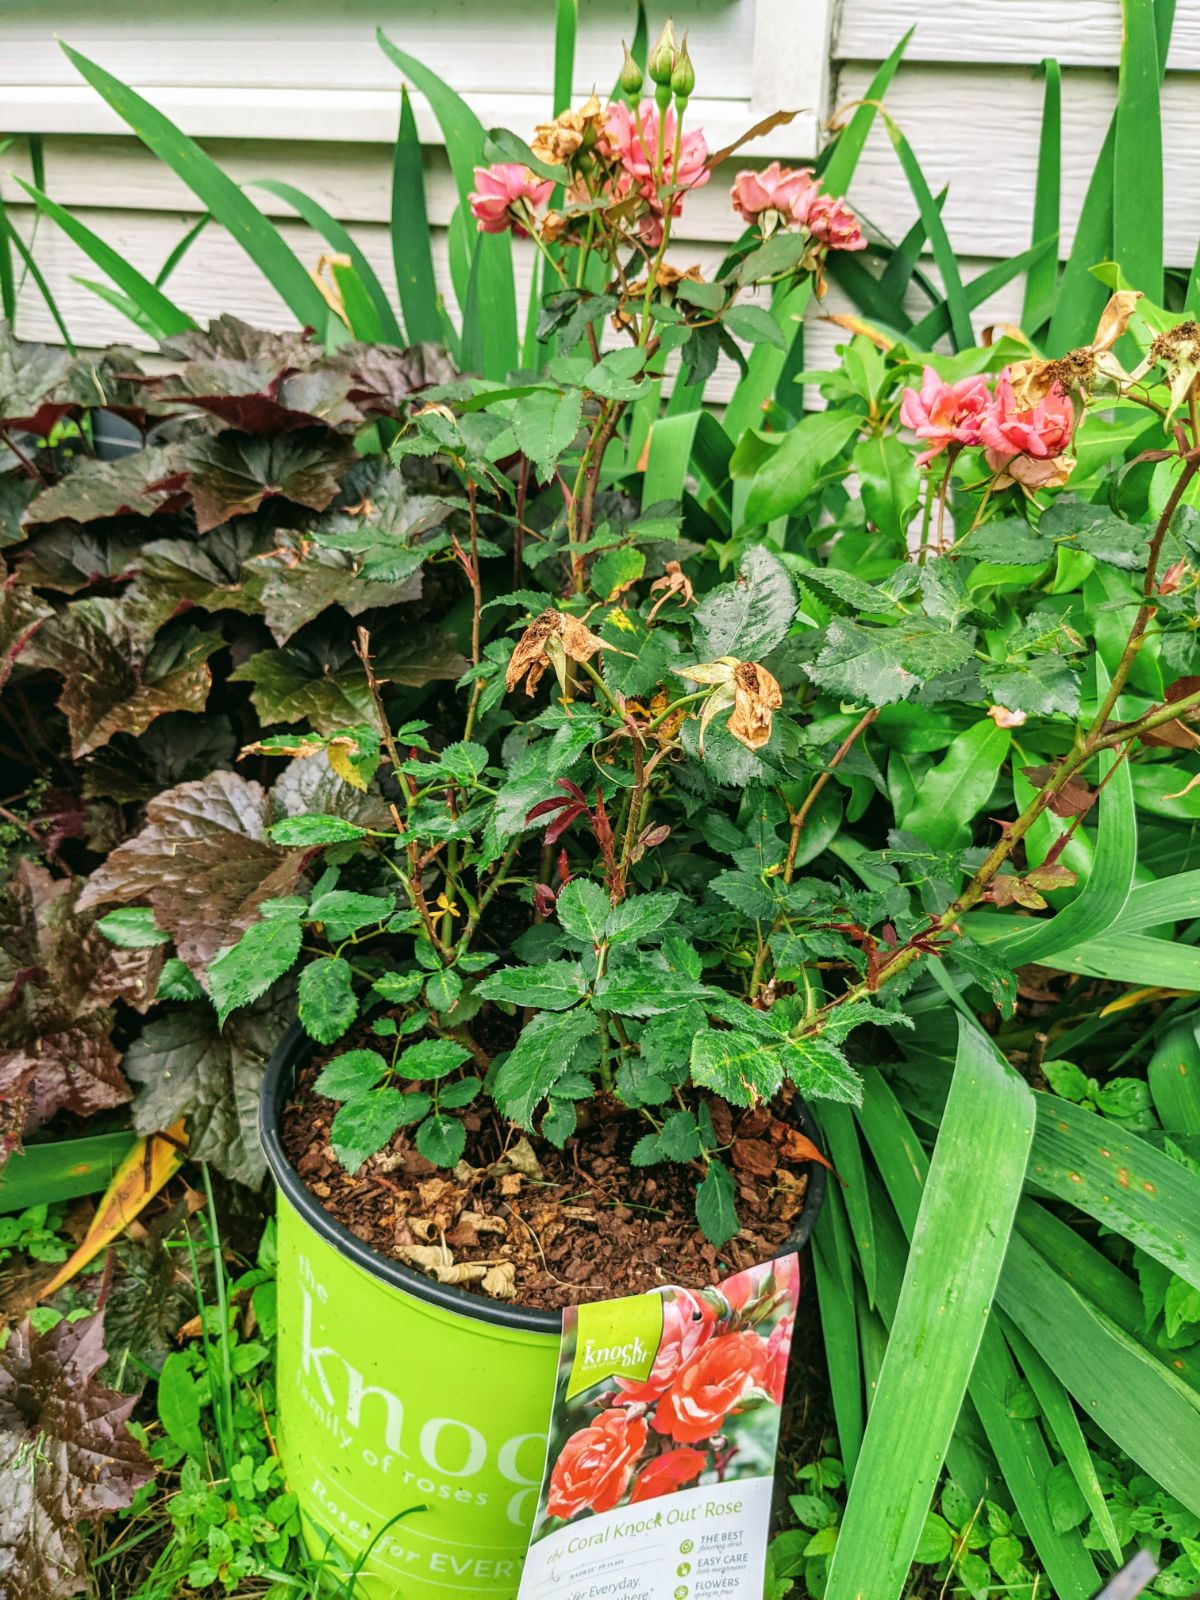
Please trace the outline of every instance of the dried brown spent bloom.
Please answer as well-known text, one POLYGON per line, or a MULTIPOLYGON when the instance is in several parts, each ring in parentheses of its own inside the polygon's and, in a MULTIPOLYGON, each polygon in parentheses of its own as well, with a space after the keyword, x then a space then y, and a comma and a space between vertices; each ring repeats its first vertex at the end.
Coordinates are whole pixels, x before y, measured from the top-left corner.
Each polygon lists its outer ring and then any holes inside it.
POLYGON ((721 711, 733 708, 727 726, 732 736, 752 751, 762 748, 770 738, 773 715, 783 704, 780 686, 771 673, 760 664, 740 661, 733 657, 722 657, 712 661, 677 670, 677 675, 690 682, 713 686, 713 691, 704 702, 700 718, 700 754, 703 755, 705 734, 709 724, 721 711))
POLYGON ((548 608, 528 626, 518 641, 506 671, 506 688, 511 692, 524 680, 526 694, 531 698, 548 667, 553 667, 561 687, 565 690, 565 659, 587 662, 599 651, 612 648, 587 628, 579 619, 548 608))
POLYGON ((1200 373, 1200 324, 1193 320, 1188 320, 1158 334, 1152 343, 1149 354, 1149 364, 1161 366, 1170 391, 1169 417, 1182 404, 1200 373))
POLYGON ((580 108, 573 110, 568 108, 551 122, 537 125, 530 150, 538 160, 554 165, 568 165, 582 147, 593 145, 603 125, 604 115, 599 98, 593 95, 580 108))
POLYGON ((694 600, 694 589, 690 580, 682 570, 679 561, 669 559, 664 565, 664 575, 651 583, 650 592, 659 594, 648 616, 647 623, 652 622, 659 609, 674 595, 678 596, 681 604, 686 606, 694 600))
POLYGON ((750 750, 757 750, 767 743, 771 733, 773 712, 782 707, 782 693, 776 678, 761 665, 754 663, 739 663, 734 672, 734 712, 728 724, 729 732, 750 750))
POLYGON ((1108 353, 1125 332, 1142 293, 1126 289, 1111 295, 1099 319, 1093 339, 1088 345, 1069 351, 1061 358, 1050 360, 1034 357, 1010 365, 1009 376, 1018 408, 1031 410, 1057 386, 1066 392, 1087 391, 1099 376, 1123 382, 1128 377, 1119 361, 1108 353))

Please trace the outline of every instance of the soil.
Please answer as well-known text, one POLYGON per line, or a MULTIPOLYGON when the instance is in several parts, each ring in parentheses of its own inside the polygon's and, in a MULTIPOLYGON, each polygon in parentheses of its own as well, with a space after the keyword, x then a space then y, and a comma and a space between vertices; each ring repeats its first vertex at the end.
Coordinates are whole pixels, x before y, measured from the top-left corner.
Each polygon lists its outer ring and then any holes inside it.
POLYGON ((719 1139, 730 1144, 741 1230, 718 1251, 699 1232, 694 1218, 695 1171, 679 1166, 632 1167, 627 1154, 647 1124, 618 1103, 591 1105, 591 1120, 560 1150, 511 1132, 484 1109, 466 1113, 466 1154, 453 1172, 436 1168, 416 1151, 405 1129, 352 1176, 339 1164, 328 1143, 336 1104, 311 1089, 322 1063, 314 1061, 300 1070, 295 1092, 284 1108, 282 1139, 289 1158, 309 1190, 329 1214, 377 1252, 470 1290, 545 1310, 637 1293, 668 1283, 698 1289, 781 1252, 803 1208, 811 1147, 798 1130, 763 1107, 739 1114, 719 1100, 710 1105, 719 1139))

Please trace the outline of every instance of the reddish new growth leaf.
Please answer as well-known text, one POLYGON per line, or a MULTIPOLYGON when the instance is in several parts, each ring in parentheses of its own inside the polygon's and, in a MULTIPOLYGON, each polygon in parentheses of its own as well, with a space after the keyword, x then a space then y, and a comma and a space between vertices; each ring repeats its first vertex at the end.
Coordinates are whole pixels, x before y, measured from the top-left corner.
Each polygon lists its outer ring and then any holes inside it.
POLYGON ((83 1553, 76 1530, 78 1522, 128 1507, 138 1489, 153 1477, 153 1467, 125 1426, 136 1397, 118 1395, 95 1380, 106 1359, 102 1313, 78 1322, 61 1322, 47 1333, 35 1335, 27 1320, 13 1330, 0 1356, 0 1506, 0 1595, 5 1600, 65 1600, 85 1589, 83 1553))

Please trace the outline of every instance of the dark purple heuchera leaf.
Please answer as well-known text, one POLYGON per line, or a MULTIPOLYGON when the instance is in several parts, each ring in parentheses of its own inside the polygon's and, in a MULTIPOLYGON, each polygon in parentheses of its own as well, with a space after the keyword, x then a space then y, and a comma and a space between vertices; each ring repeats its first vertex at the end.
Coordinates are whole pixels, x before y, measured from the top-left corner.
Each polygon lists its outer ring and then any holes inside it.
POLYGON ((125 1425, 137 1399, 107 1390, 95 1377, 105 1361, 103 1314, 72 1322, 62 1321, 45 1333, 35 1334, 27 1320, 13 1329, 0 1356, 0 1476, 6 1487, 0 1502, 0 1594, 7 1600, 65 1600, 86 1588, 83 1554, 75 1529, 79 1522, 128 1507, 139 1488, 153 1478, 154 1468, 125 1425))
POLYGON ((81 523, 124 515, 146 517, 179 509, 185 502, 183 474, 176 469, 171 447, 156 447, 132 452, 113 462, 83 458, 68 476, 36 496, 23 517, 26 527, 66 519, 81 523))
POLYGON ((246 568, 248 590, 257 597, 264 617, 277 642, 282 643, 332 605, 339 604, 353 617, 367 610, 412 601, 420 596, 422 585, 419 555, 414 555, 417 567, 398 582, 374 582, 361 575, 363 557, 351 551, 327 548, 304 533, 280 529, 273 549, 255 557, 246 568))
POLYGON ((167 619, 198 605, 211 612, 229 610, 256 616, 261 614, 261 604, 245 583, 245 564, 272 548, 272 535, 249 518, 222 525, 202 540, 183 538, 158 539, 141 547, 138 574, 125 596, 123 610, 135 635, 149 639, 167 619))
POLYGON ((39 629, 24 650, 23 661, 57 673, 63 679, 58 704, 69 722, 73 755, 77 758, 101 747, 117 732, 140 734, 157 717, 169 711, 203 711, 212 682, 207 660, 224 642, 220 634, 181 623, 157 636, 147 649, 133 636, 129 617, 120 601, 103 598, 78 601, 39 629))
POLYGON ((340 479, 357 458, 352 443, 322 426, 301 428, 274 438, 265 438, 230 429, 211 437, 196 439, 180 446, 178 463, 187 473, 199 531, 203 534, 237 516, 252 513, 267 499, 277 496, 317 511, 324 510, 336 496, 340 479))
POLYGON ((121 733, 83 763, 83 796, 89 800, 102 798, 122 804, 143 804, 164 790, 206 776, 215 769, 229 766, 238 746, 231 721, 226 716, 171 713, 156 720, 138 739, 121 733))
POLYGON ((14 579, 10 578, 0 588, 0 688, 6 682, 18 657, 26 650, 40 628, 55 615, 53 609, 35 595, 17 585, 14 579))
MULTIPOLYGON (((41 486, 24 472, 7 472, 0 476, 0 548, 22 541, 26 535, 21 521, 30 502, 40 491, 41 486)), ((4 453, 0 446, 0 457, 4 453)))
POLYGON ((17 340, 8 324, 0 328, 0 428, 28 432, 45 439, 64 416, 76 416, 86 408, 104 407, 140 421, 145 416, 135 388, 138 378, 137 353, 125 347, 113 347, 96 356, 71 357, 66 351, 17 340))
POLYGON ((284 982, 259 1001, 235 1011, 221 1027, 211 1004, 198 1002, 152 1020, 125 1053, 125 1067, 131 1080, 140 1087, 133 1108, 135 1125, 143 1134, 159 1130, 183 1116, 187 1120, 190 1156, 211 1161, 223 1174, 255 1187, 266 1173, 256 1129, 259 1095, 267 1060, 294 1013, 294 990, 284 982))
POLYGON ((344 365, 302 333, 274 333, 254 328, 229 315, 212 322, 207 333, 190 330, 162 344, 163 354, 180 360, 176 372, 145 380, 159 411, 174 409, 172 403, 203 408, 233 427, 252 434, 277 434, 321 421, 335 428, 356 428, 364 420, 358 409, 346 400, 351 378, 344 365))
MULTIPOLYGON (((254 683, 252 699, 262 721, 267 724, 307 721, 316 731, 326 735, 359 722, 378 727, 378 715, 364 672, 347 641, 331 639, 308 642, 304 648, 293 646, 257 653, 231 674, 232 680, 254 683)), ((439 678, 457 679, 469 667, 451 636, 433 628, 409 628, 402 637, 382 645, 372 659, 379 680, 418 688, 439 678)))
POLYGON ((73 408, 70 401, 59 402, 52 398, 60 389, 71 367, 71 358, 65 350, 18 341, 7 323, 0 331, 0 427, 29 432, 44 438, 61 417, 73 408))
POLYGON ((365 344, 347 344, 337 348, 334 359, 346 365, 350 373, 349 398, 367 415, 400 416, 410 409, 412 397, 427 388, 452 381, 455 375, 453 364, 444 350, 433 344, 419 344, 406 349, 365 344))
POLYGON ((185 783, 156 797, 147 807, 147 824, 137 836, 117 848, 90 879, 79 900, 82 910, 119 902, 151 906, 158 926, 173 935, 180 956, 203 983, 212 957, 258 919, 261 901, 289 894, 299 880, 305 853, 276 846, 265 836, 269 821, 267 791, 231 772, 218 771, 201 780, 185 783))
POLYGON ((54 877, 46 868, 22 858, 0 896, 0 1117, 10 1130, 10 1144, 62 1109, 85 1115, 116 1106, 129 1099, 129 1089, 120 1068, 120 1054, 111 1041, 114 1003, 121 1000, 144 1012, 153 1001, 163 954, 159 948, 116 949, 93 927, 93 918, 79 913, 77 880, 54 877))
POLYGON ((314 754, 291 761, 281 771, 270 792, 270 811, 272 823, 284 817, 310 814, 333 815, 370 829, 388 829, 394 825, 388 805, 379 794, 354 788, 335 773, 324 749, 314 754))
POLYGON ((33 533, 26 547, 14 557, 15 582, 21 585, 72 594, 96 584, 108 584, 129 578, 140 569, 145 534, 121 526, 98 528, 67 522, 33 533))

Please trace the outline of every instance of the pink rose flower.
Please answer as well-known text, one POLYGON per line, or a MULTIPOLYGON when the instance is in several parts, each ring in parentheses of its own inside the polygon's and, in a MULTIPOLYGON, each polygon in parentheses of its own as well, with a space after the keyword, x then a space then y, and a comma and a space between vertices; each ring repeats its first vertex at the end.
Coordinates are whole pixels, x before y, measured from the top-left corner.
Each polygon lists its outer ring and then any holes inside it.
POLYGON ((637 1460, 648 1439, 646 1420, 619 1408, 602 1412, 595 1422, 572 1435, 564 1445, 551 1473, 546 1509, 552 1516, 568 1519, 585 1509, 601 1512, 614 1509, 629 1485, 637 1460))
POLYGON ((1034 408, 1021 411, 1017 409, 1012 385, 1006 368, 998 380, 994 398, 980 424, 980 436, 988 466, 1007 481, 1018 481, 1030 490, 1064 483, 1070 469, 1064 458, 1072 439, 1075 423, 1074 411, 1069 395, 1056 384, 1034 408))
POLYGON ((812 201, 818 196, 819 184, 808 172, 783 167, 775 160, 759 172, 745 171, 739 173, 732 186, 731 197, 733 209, 749 223, 756 223, 764 212, 775 212, 783 224, 805 225, 812 201))
POLYGON ((676 1443, 693 1445, 704 1442, 720 1431, 728 1415, 755 1389, 764 1389, 768 1370, 768 1346, 755 1331, 724 1334, 707 1342, 682 1366, 671 1385, 658 1402, 652 1421, 653 1430, 671 1437, 676 1443))
POLYGON ((629 1499, 631 1505, 672 1492, 696 1479, 704 1469, 707 1459, 705 1452, 686 1447, 667 1451, 651 1461, 636 1478, 629 1499))
POLYGON ((923 369, 922 384, 919 392, 911 388, 905 390, 900 412, 901 423, 930 445, 917 458, 917 466, 924 466, 952 444, 963 446, 978 445, 981 441, 983 423, 993 402, 984 378, 978 375, 961 379, 954 383, 945 383, 931 366, 923 369))
POLYGON ((669 1387, 679 1370, 711 1337, 716 1319, 715 1309, 698 1296, 685 1289, 675 1289, 663 1303, 663 1331, 655 1361, 646 1380, 641 1382, 620 1378, 616 1380, 622 1392, 622 1404, 651 1404, 669 1387))
POLYGON ((663 124, 663 170, 660 183, 655 174, 658 159, 659 113, 653 101, 644 101, 635 113, 621 101, 607 107, 604 131, 598 143, 602 155, 618 162, 636 187, 655 218, 662 219, 664 208, 660 189, 674 189, 670 207, 672 215, 680 215, 684 191, 701 187, 709 181, 708 147, 702 130, 696 129, 685 133, 681 141, 678 166, 674 165, 676 124, 674 111, 668 107, 663 124))
POLYGON ((766 1387, 776 1405, 782 1405, 795 1318, 789 1315, 780 1319, 772 1331, 767 1342, 767 1362, 766 1387))
POLYGON ((866 239, 856 216, 840 197, 818 194, 812 200, 803 221, 816 240, 833 250, 858 251, 866 248, 866 239))
POLYGON ((501 233, 511 228, 518 237, 526 237, 527 231, 522 222, 528 219, 528 212, 545 203, 554 187, 551 182, 537 179, 525 166, 515 163, 498 163, 487 168, 475 167, 474 174, 477 189, 469 195, 470 208, 480 232, 501 233))

